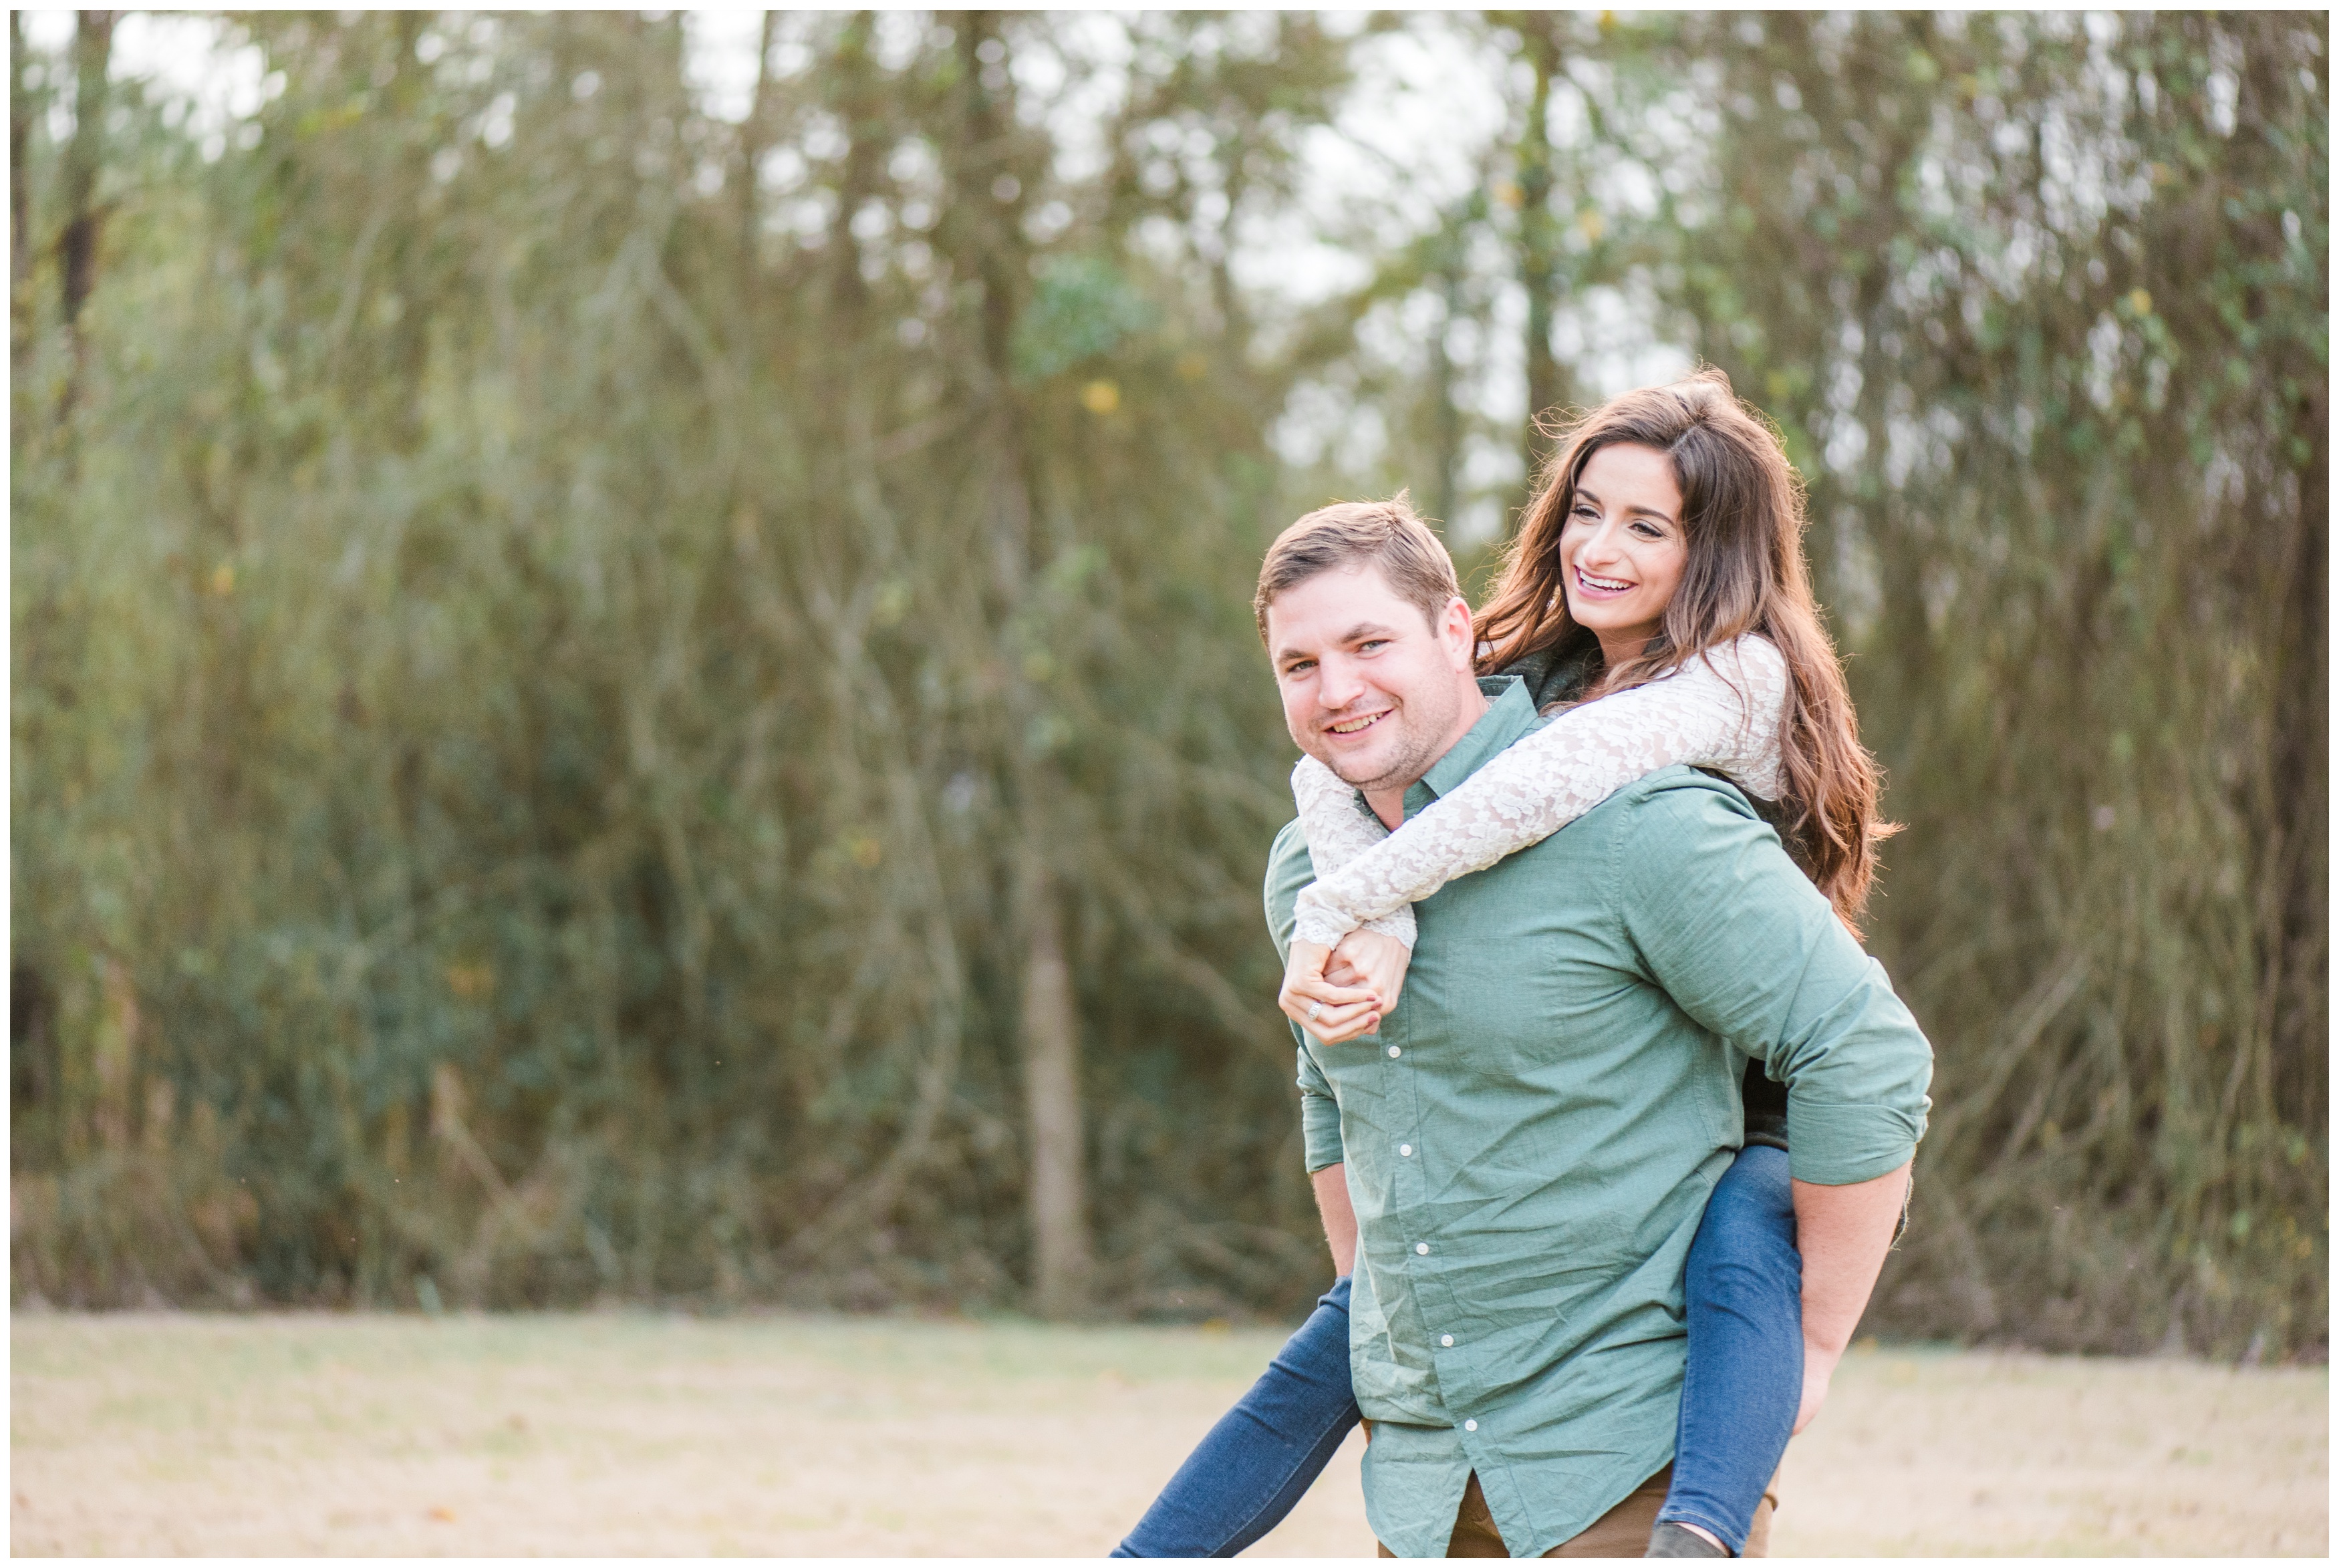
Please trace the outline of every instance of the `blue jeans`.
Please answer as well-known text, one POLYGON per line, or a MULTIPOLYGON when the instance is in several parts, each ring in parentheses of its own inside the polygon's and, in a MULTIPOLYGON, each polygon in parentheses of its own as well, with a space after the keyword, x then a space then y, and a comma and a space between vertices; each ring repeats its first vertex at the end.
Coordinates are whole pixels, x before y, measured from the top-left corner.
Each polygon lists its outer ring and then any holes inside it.
MULTIPOLYGON (((1765 1486, 1778 1466, 1800 1404, 1801 1388, 1801 1269, 1785 1151, 1750 1145, 1715 1187, 1689 1256, 1686 1276, 1688 1346, 1672 1487, 1658 1517, 1702 1524, 1741 1553, 1765 1486)), ((1350 1382, 1347 1312, 1350 1281, 1341 1277, 1249 1392, 1210 1430, 1112 1556, 1229 1558, 1258 1541, 1287 1515, 1360 1418, 1350 1382)))
POLYGON ((1786 1150, 1750 1144, 1717 1183, 1693 1245, 1685 1271, 1688 1343, 1672 1485, 1658 1519, 1700 1524, 1741 1553, 1764 1489, 1779 1464, 1801 1403, 1803 1369, 1800 1257, 1786 1150))
POLYGON ((1232 1557, 1268 1533, 1290 1512, 1360 1418, 1351 1385, 1348 1314, 1351 1277, 1341 1276, 1250 1390, 1207 1435, 1112 1555, 1119 1557, 1232 1557))

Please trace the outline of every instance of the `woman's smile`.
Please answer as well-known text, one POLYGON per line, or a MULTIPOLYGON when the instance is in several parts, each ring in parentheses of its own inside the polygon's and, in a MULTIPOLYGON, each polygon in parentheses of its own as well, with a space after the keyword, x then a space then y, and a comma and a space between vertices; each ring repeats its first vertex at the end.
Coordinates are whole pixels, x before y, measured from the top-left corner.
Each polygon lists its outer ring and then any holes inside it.
POLYGON ((1630 592, 1640 586, 1633 580, 1595 576, 1579 565, 1574 568, 1578 589, 1590 598, 1612 598, 1630 592))

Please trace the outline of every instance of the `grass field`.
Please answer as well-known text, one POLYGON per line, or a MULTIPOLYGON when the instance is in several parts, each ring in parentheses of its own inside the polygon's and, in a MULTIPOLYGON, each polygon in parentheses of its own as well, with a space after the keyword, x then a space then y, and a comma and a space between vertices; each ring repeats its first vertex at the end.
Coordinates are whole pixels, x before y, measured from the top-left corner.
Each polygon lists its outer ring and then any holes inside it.
MULTIPOLYGON (((12 1533, 15 1554, 484 1554, 1102 1555, 1199 1436, 1267 1361, 1280 1332, 775 1317, 701 1320, 626 1315, 518 1317, 17 1316, 12 1323, 12 1533)), ((2328 1548, 2328 1372, 1869 1348, 1849 1358, 1828 1411, 1790 1452, 1773 1545, 1779 1554, 2324 1554, 2328 1548)), ((1254 1555, 1370 1556, 1352 1440, 1298 1512, 1254 1555)))

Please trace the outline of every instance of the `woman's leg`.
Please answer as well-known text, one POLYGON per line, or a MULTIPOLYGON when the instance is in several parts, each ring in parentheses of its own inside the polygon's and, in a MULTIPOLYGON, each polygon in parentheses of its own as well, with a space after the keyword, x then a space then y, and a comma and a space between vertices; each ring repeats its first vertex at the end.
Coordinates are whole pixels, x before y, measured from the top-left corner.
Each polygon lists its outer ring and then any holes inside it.
POLYGON ((1772 1147, 1748 1146, 1716 1185, 1690 1253, 1686 1274, 1688 1347, 1673 1484, 1658 1520, 1700 1524, 1723 1540, 1733 1554, 1742 1553, 1757 1506, 1782 1456, 1801 1402, 1802 1374, 1800 1258, 1787 1153, 1772 1147))
POLYGON ((1360 1418, 1351 1386, 1348 1329, 1349 1279, 1342 1276, 1250 1390, 1205 1436, 1112 1556, 1124 1557, 1231 1557, 1260 1539, 1288 1514, 1360 1418))

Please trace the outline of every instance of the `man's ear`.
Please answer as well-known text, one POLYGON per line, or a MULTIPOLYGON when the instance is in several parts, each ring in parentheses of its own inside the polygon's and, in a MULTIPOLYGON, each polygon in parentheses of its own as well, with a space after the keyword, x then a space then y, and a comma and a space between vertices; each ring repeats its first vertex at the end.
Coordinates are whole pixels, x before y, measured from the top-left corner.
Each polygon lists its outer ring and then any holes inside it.
POLYGON ((1456 595, 1448 601, 1440 618, 1438 628, 1439 638, 1457 670, 1474 669, 1475 647, 1474 618, 1466 600, 1456 595))

